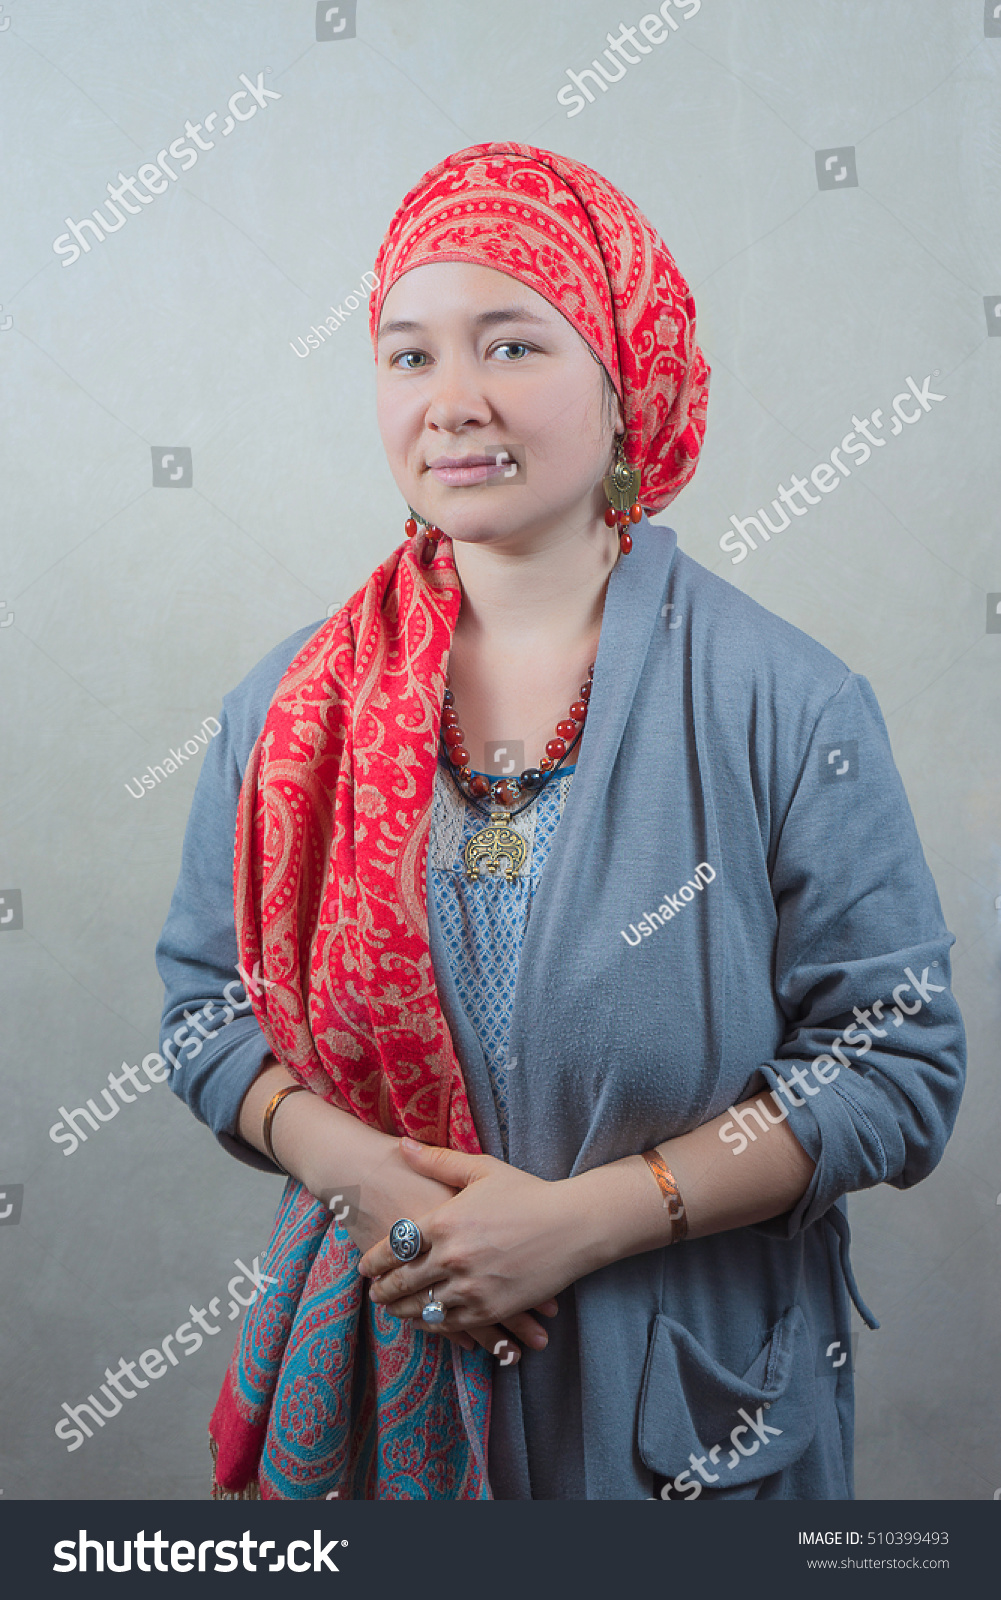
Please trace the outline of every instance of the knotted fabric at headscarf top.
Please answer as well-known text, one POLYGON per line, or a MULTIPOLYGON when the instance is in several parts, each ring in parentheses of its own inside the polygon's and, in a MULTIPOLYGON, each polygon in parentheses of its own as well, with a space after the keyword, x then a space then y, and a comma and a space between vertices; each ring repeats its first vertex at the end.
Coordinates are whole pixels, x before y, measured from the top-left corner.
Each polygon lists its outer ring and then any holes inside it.
MULTIPOLYGON (((273 1054, 306 1087, 374 1128, 467 1152, 479 1150, 462 1074, 436 990, 429 945, 426 860, 447 660, 462 593, 447 536, 430 567, 421 565, 421 534, 401 544, 298 654, 279 684, 244 774, 238 812, 234 880, 237 945, 257 1018, 273 1054)), ((416 1322, 394 1320, 369 1300, 356 1270, 359 1253, 330 1209, 290 1178, 262 1266, 266 1285, 248 1311, 210 1426, 217 1494, 267 1498, 490 1498, 486 1466, 493 1357, 481 1350, 469 1355, 416 1322)), ((496 268, 538 292, 574 326, 608 370, 623 404, 630 462, 641 467, 640 501, 651 512, 666 506, 692 476, 704 436, 708 371, 696 341, 693 299, 668 250, 632 202, 586 165, 526 145, 487 144, 453 154, 423 177, 397 210, 378 255, 370 316, 374 340, 387 291, 403 273, 428 261, 467 261, 496 268)))

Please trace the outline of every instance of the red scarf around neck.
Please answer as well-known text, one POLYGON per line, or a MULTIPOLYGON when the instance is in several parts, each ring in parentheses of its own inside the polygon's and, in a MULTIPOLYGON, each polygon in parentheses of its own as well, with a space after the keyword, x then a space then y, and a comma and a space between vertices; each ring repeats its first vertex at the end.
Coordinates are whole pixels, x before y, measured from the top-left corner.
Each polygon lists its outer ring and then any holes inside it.
MULTIPOLYGON (((308 641, 280 681, 245 772, 238 810, 235 857, 235 912, 239 954, 257 1018, 274 1055, 309 1089, 373 1127, 474 1154, 479 1148, 460 1067, 437 995, 428 938, 426 859, 447 660, 462 594, 448 539, 429 568, 420 564, 423 535, 394 550, 346 605, 308 641)), ((393 1319, 369 1302, 356 1272, 358 1253, 323 1203, 289 1180, 262 1268, 274 1284, 249 1310, 210 1422, 216 1498, 490 1498, 485 1468, 491 1389, 490 1355, 478 1350, 470 1357, 411 1321, 393 1319)))
POLYGON ((376 1128, 468 1152, 479 1150, 459 1064, 437 995, 429 947, 426 860, 447 660, 462 595, 447 538, 430 568, 420 566, 421 534, 388 556, 351 600, 315 634, 289 667, 276 693, 245 773, 239 806, 234 863, 237 942, 245 973, 260 975, 254 1010, 275 1056, 310 1089, 376 1128))

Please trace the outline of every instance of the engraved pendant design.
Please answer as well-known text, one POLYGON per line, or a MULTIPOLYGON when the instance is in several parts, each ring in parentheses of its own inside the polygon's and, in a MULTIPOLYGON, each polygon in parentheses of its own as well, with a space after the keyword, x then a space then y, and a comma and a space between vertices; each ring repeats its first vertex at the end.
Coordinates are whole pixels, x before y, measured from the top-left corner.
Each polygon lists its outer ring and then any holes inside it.
POLYGON ((466 844, 463 855, 468 881, 478 881, 482 864, 490 875, 496 876, 504 859, 508 862, 503 875, 512 884, 527 856, 527 848, 522 836, 509 826, 504 812, 494 812, 486 826, 473 835, 466 844))
POLYGON ((612 472, 603 479, 603 487, 610 504, 619 511, 628 511, 638 498, 640 487, 641 471, 637 468, 630 468, 624 457, 620 456, 615 462, 612 472))

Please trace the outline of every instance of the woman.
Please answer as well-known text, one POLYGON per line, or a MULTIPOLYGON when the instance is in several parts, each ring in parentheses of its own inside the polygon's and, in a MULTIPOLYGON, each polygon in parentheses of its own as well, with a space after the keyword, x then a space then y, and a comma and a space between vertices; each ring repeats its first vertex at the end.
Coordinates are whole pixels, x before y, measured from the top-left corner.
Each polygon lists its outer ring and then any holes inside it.
POLYGON ((290 1174, 263 1269, 271 1282, 249 1311, 211 1426, 216 1494, 281 1498, 850 1498, 853 1491, 849 1295, 868 1322, 849 1268, 843 1195, 883 1181, 907 1188, 939 1160, 961 1095, 964 1036, 948 983, 948 935, 871 689, 831 654, 680 553, 673 532, 648 522, 692 477, 703 438, 708 381, 689 290, 662 242, 628 199, 584 165, 529 146, 494 144, 459 151, 424 176, 398 209, 379 254, 371 308, 381 440, 409 512, 405 541, 334 618, 275 649, 230 697, 198 785, 178 885, 158 951, 173 1087, 239 1158, 290 1174), (214 1016, 238 965, 253 1014, 214 1016))

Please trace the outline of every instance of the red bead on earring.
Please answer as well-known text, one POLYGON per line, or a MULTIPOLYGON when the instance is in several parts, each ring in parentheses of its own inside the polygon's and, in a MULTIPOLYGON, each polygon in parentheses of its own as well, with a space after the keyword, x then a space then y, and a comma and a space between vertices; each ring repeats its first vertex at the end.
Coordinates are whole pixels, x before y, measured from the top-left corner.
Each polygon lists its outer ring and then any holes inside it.
MULTIPOLYGON (((443 535, 442 531, 435 524, 424 524, 425 539, 420 556, 420 564, 426 568, 432 564, 437 553, 438 544, 443 535)), ((412 524, 414 534, 417 530, 417 523, 409 518, 405 526, 409 537, 413 536, 410 531, 412 524)))

